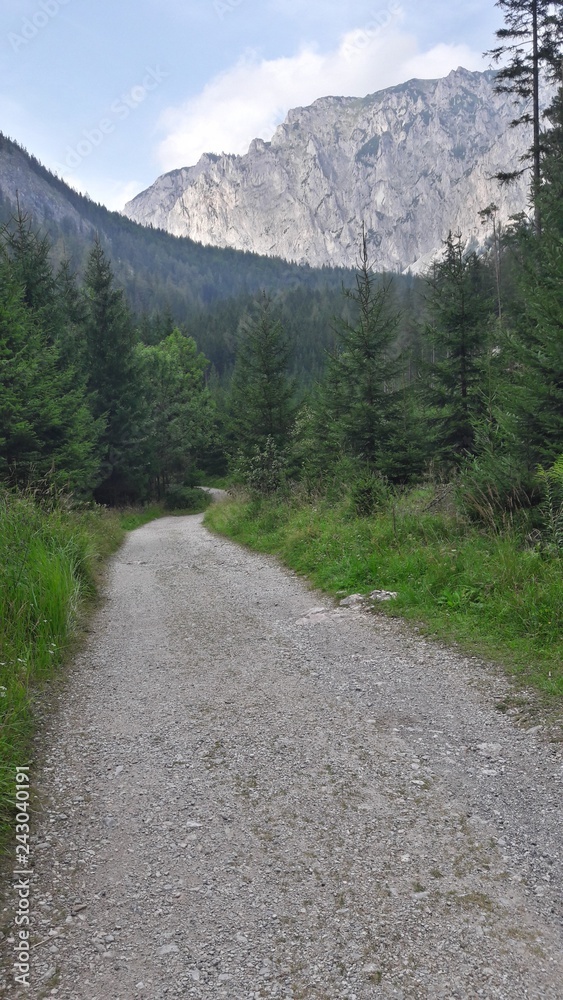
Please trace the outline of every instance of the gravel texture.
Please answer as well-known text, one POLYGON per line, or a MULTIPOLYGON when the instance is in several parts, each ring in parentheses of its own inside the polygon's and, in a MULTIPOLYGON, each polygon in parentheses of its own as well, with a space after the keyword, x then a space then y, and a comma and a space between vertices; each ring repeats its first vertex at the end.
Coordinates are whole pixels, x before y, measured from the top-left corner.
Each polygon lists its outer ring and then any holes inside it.
MULTIPOLYGON (((420 637, 402 624, 352 604, 336 608, 274 562, 207 533, 199 516, 158 520, 132 533, 111 564, 105 600, 93 619, 89 641, 72 668, 43 738, 44 752, 32 775, 38 810, 34 831, 32 988, 18 991, 10 971, 12 940, 5 936, 2 996, 57 997, 63 1000, 159 1000, 163 998, 352 1000, 453 998, 563 998, 563 849, 561 748, 539 732, 524 731, 494 707, 508 687, 495 670, 420 637)), ((9 900, 1 924, 9 935, 9 900)))

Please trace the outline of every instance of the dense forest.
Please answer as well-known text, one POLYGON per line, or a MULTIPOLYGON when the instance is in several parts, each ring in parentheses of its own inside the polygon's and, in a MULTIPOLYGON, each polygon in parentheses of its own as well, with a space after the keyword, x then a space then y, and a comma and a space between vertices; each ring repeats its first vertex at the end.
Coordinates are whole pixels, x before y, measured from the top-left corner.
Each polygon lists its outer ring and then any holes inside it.
MULTIPOLYGON (((377 274, 359 231, 357 272, 318 271, 252 255, 203 247, 139 227, 81 197, 45 171, 48 189, 76 201, 74 220, 53 201, 37 227, 37 204, 1 204, 0 264, 0 841, 9 834, 13 772, 30 751, 33 684, 64 660, 83 598, 95 591, 99 562, 118 546, 122 531, 166 510, 203 509, 201 486, 223 477, 242 486, 241 498, 215 506, 207 516, 213 527, 262 550, 274 552, 329 593, 386 590, 396 593, 395 612, 423 623, 437 634, 513 663, 526 683, 559 699, 563 693, 561 577, 563 542, 563 168, 562 3, 499 0, 506 22, 492 56, 507 59, 498 76, 498 88, 530 101, 530 112, 514 122, 531 134, 530 161, 513 165, 530 175, 530 212, 502 227, 495 204, 483 206, 484 252, 474 253, 463 233, 445 233, 443 250, 424 278, 377 274), (555 84, 548 112, 540 116, 538 94, 541 79, 555 84)), ((14 161, 24 153, 11 144, 14 161)))
MULTIPOLYGON (((481 221, 487 235, 485 253, 468 252, 463 233, 446 234, 442 253, 424 279, 376 274, 359 232, 357 273, 318 271, 244 254, 201 247, 149 230, 141 229, 76 195, 89 212, 88 255, 83 264, 85 235, 63 221, 58 237, 37 229, 21 204, 1 229, 0 353, 0 474, 5 483, 20 486, 49 479, 80 497, 110 504, 160 499, 167 490, 192 485, 202 474, 232 472, 244 478, 261 466, 263 479, 287 478, 317 485, 339 477, 357 482, 363 508, 376 503, 383 482, 403 486, 430 474, 443 479, 468 478, 498 510, 534 507, 540 483, 561 483, 562 378, 563 98, 558 90, 543 119, 536 110, 514 125, 531 125, 531 219, 523 216, 503 230, 494 205, 483 206, 481 221), (188 260, 197 280, 192 291, 179 291, 186 275, 177 271, 188 260), (125 283, 118 276, 124 259, 130 276, 125 283), (103 221, 103 236, 94 230, 103 221)), ((512 60, 498 75, 498 88, 533 98, 541 72, 558 83, 562 28, 550 5, 543 9, 509 0, 496 58, 508 51, 512 60), (527 49, 531 31, 542 43, 527 49)))

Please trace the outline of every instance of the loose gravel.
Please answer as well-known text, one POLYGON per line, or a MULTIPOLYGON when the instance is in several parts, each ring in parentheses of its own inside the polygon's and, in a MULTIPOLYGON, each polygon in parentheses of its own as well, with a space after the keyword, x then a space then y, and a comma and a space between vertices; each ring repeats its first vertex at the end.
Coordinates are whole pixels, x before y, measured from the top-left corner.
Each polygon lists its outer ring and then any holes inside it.
POLYGON ((33 844, 31 989, 18 991, 10 968, 14 948, 9 899, 2 915, 4 964, 2 995, 65 1000, 173 1000, 184 997, 206 1000, 377 1000, 381 998, 563 999, 563 887, 562 753, 541 731, 526 732, 494 708, 508 684, 494 669, 420 637, 401 623, 355 606, 335 607, 267 557, 257 556, 205 531, 201 516, 161 519, 133 532, 112 562, 105 600, 95 616, 87 645, 75 661, 43 738, 44 752, 32 775, 37 805, 33 844))

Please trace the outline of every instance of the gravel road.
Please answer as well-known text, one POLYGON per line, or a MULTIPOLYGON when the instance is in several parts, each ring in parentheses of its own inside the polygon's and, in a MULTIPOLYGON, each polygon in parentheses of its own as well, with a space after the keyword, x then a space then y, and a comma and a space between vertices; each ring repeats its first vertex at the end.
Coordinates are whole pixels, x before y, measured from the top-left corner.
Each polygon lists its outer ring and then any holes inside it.
MULTIPOLYGON (((8 967, 13 941, 5 938, 3 997, 56 997, 60 1000, 156 1000, 189 997, 205 1000, 376 1000, 380 998, 563 999, 563 887, 562 753, 539 732, 526 732, 494 708, 507 684, 493 669, 422 638, 401 623, 354 608, 336 608, 274 562, 207 533, 199 516, 161 519, 133 532, 112 562, 104 602, 94 617, 88 642, 69 673, 43 738, 44 752, 31 777, 39 809, 33 832, 31 988, 19 990, 8 967)), ((1 926, 9 928, 9 902, 1 926)))

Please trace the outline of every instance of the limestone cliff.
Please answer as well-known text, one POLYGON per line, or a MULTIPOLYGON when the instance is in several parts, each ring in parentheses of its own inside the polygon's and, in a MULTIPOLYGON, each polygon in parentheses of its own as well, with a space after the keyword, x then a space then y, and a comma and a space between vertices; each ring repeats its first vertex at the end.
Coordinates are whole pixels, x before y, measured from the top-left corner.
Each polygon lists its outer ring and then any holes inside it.
POLYGON ((481 240, 483 233, 478 212, 494 201, 499 207, 501 220, 527 208, 529 182, 526 175, 518 183, 502 189, 494 178, 496 172, 516 168, 530 140, 525 130, 509 128, 517 110, 508 96, 494 94, 494 73, 469 72, 461 68, 438 80, 414 80, 361 99, 326 96, 309 107, 291 110, 270 141, 254 140, 245 156, 205 154, 196 165, 167 173, 127 204, 123 213, 136 221, 208 244, 254 251, 314 265, 353 265, 356 259, 359 229, 366 224, 372 258, 377 268, 404 269, 427 259, 439 248, 449 229, 460 229, 467 238, 481 240))

